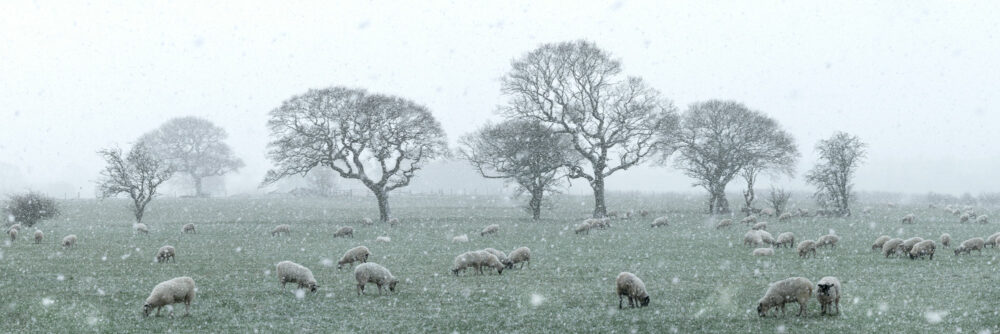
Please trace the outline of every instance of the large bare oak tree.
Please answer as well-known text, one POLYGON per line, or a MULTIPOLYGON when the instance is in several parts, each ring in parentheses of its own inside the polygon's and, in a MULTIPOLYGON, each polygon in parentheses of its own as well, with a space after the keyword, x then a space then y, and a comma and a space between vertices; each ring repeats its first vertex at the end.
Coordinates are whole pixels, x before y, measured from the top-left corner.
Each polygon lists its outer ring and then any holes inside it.
POLYGON ((147 146, 155 154, 170 164, 175 171, 189 176, 194 183, 195 195, 199 197, 206 196, 202 184, 203 179, 207 177, 220 176, 236 171, 244 166, 243 161, 235 156, 230 148, 224 141, 228 136, 225 130, 202 118, 189 116, 171 119, 156 129, 142 136, 139 141, 147 146))
POLYGON ((853 190, 852 179, 857 169, 866 156, 866 150, 867 144, 863 142, 856 136, 842 132, 837 132, 830 138, 819 141, 816 148, 820 155, 820 161, 806 175, 806 181, 818 188, 814 195, 820 206, 831 211, 835 214, 848 217, 851 213, 849 207, 853 190))
POLYGON ((137 223, 141 223, 147 206, 156 196, 157 188, 175 173, 171 165, 151 152, 147 146, 140 142, 136 144, 124 156, 122 150, 116 147, 102 150, 98 152, 107 164, 101 172, 101 177, 98 183, 98 194, 103 198, 113 197, 120 194, 127 194, 132 201, 134 215, 137 223))

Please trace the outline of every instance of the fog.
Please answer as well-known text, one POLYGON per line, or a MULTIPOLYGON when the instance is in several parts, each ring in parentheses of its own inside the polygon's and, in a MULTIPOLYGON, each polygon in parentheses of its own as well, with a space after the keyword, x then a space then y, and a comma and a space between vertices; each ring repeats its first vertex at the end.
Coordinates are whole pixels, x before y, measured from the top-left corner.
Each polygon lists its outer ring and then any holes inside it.
MULTIPOLYGON (((543 43, 587 39, 621 59, 626 74, 640 76, 683 110, 691 103, 712 98, 738 100, 777 119, 795 138, 803 155, 795 179, 761 180, 759 187, 777 184, 796 190, 809 190, 801 175, 816 162, 815 143, 837 131, 853 133, 869 144, 868 159, 859 169, 855 185, 862 191, 966 193, 995 192, 1000 186, 993 167, 1000 164, 1000 150, 995 149, 1000 115, 989 101, 1000 94, 1000 45, 996 2, 881 2, 865 5, 823 2, 677 3, 623 1, 604 3, 550 2, 281 3, 271 4, 178 2, 97 4, 6 1, 0 3, 0 164, 0 193, 32 187, 59 196, 94 196, 94 183, 103 164, 95 151, 115 144, 124 147, 170 118, 191 115, 205 118, 229 131, 229 143, 247 167, 226 177, 228 194, 254 193, 271 163, 265 157, 268 112, 287 99, 309 89, 342 85, 402 96, 427 106, 443 125, 451 144, 487 121, 499 119, 496 106, 504 102, 498 79, 509 70, 511 61, 543 43)), ((613 191, 694 192, 689 179, 670 166, 649 165, 610 176, 607 187, 613 191)), ((454 191, 496 188, 499 183, 480 181, 466 163, 456 161, 433 164, 413 181, 415 189, 454 191)), ((588 185, 575 184, 569 192, 590 193, 588 185)))

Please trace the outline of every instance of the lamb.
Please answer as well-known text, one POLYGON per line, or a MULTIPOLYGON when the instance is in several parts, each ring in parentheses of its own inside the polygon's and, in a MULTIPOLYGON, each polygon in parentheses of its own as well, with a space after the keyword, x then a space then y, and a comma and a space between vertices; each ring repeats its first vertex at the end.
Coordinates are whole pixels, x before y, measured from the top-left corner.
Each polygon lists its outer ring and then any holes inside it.
POLYGON ((887 258, 891 255, 895 254, 897 249, 897 248, 905 241, 899 238, 894 238, 885 242, 882 247, 884 256, 887 258))
POLYGON ((136 233, 148 234, 149 232, 148 228, 145 224, 141 223, 137 223, 133 225, 133 227, 136 233))
POLYGON ((776 242, 772 235, 768 232, 761 230, 756 233, 760 236, 761 240, 764 244, 771 245, 775 244, 776 242))
POLYGON ((806 240, 799 243, 797 247, 797 251, 800 257, 807 258, 810 253, 815 257, 816 255, 816 242, 812 240, 806 240))
POLYGON ((837 243, 839 242, 839 237, 835 235, 831 234, 826 235, 822 236, 817 240, 817 247, 821 247, 829 245, 830 246, 835 248, 837 243))
POLYGON ((41 242, 43 238, 43 232, 40 230, 36 230, 34 233, 34 239, 36 244, 41 243, 41 242))
POLYGON ((645 288, 643 281, 633 274, 629 272, 621 272, 616 279, 616 293, 619 298, 619 309, 623 309, 623 296, 628 297, 630 308, 649 306, 650 298, 645 288))
POLYGON ((996 246, 997 238, 1000 238, 1000 231, 989 236, 986 240, 984 246, 990 246, 995 248, 996 246))
POLYGON ((959 255, 964 252, 971 255, 971 251, 976 250, 982 253, 983 246, 985 242, 982 238, 976 237, 977 238, 972 238, 962 242, 954 251, 955 255, 959 255))
POLYGON ((497 224, 493 224, 486 226, 481 232, 481 236, 484 236, 488 234, 494 234, 498 233, 499 229, 499 225, 497 224))
POLYGON ((378 236, 377 238, 376 236, 375 242, 382 242, 386 243, 391 242, 391 238, 387 236, 378 236))
POLYGON ((757 222, 757 220, 755 216, 751 215, 739 220, 741 221, 739 222, 747 225, 751 225, 757 222))
POLYGON ((316 292, 319 287, 315 279, 311 270, 299 264, 289 261, 281 261, 276 266, 276 271, 283 290, 284 290, 287 282, 297 283, 299 288, 307 288, 312 292, 316 292))
POLYGON ((61 243, 64 248, 71 247, 73 247, 75 243, 77 240, 77 236, 72 234, 68 235, 63 238, 61 243))
POLYGON ((462 234, 462 235, 455 236, 452 238, 452 242, 463 242, 461 243, 467 242, 469 241, 468 237, 466 234, 462 234))
POLYGON ((589 222, 585 221, 579 225, 574 229, 574 233, 577 234, 582 234, 580 233, 588 234, 591 228, 591 224, 589 222))
POLYGON ((353 227, 349 226, 345 226, 340 228, 335 232, 333 236, 334 238, 339 237, 344 237, 349 236, 353 238, 353 231, 354 231, 353 227))
POLYGON ((398 279, 392 275, 390 271, 379 264, 373 263, 365 263, 361 264, 355 268, 355 276, 357 283, 357 289, 359 297, 364 291, 365 285, 368 283, 375 283, 378 288, 379 295, 381 295, 384 286, 388 286, 389 292, 394 292, 398 281, 398 279))
POLYGON ((277 235, 278 236, 279 236, 283 233, 287 234, 286 235, 290 233, 290 226, 286 224, 282 224, 273 228, 270 233, 272 237, 277 235))
POLYGON ((513 263, 504 252, 497 250, 493 248, 487 248, 483 250, 491 254, 492 254, 498 258, 502 264, 504 264, 505 268, 511 268, 513 267, 513 263))
POLYGON ((501 276, 505 266, 496 256, 486 251, 481 250, 479 251, 472 251, 461 254, 455 258, 452 273, 456 275, 467 268, 472 267, 476 269, 481 274, 483 274, 482 266, 495 268, 501 276))
POLYGON ((945 233, 941 235, 940 240, 942 245, 946 247, 950 247, 951 237, 948 233, 945 233))
POLYGON ((195 298, 196 288, 194 280, 189 277, 178 277, 173 279, 162 282, 156 285, 149 296, 147 297, 143 306, 143 313, 144 317, 148 317, 154 307, 156 310, 156 316, 160 316, 161 307, 183 302, 185 305, 185 316, 189 315, 189 309, 191 304, 195 298))
POLYGON ((914 214, 910 213, 912 214, 908 214, 902 218, 901 223, 904 224, 913 224, 914 222, 915 217, 914 214))
POLYGON ((989 217, 986 215, 981 215, 976 218, 976 222, 982 224, 988 224, 989 222, 989 217))
POLYGON ((929 256, 929 260, 933 260, 933 258, 936 246, 934 240, 924 240, 919 242, 912 247, 909 253, 911 259, 921 258, 925 255, 929 256))
POLYGON ((656 218, 651 224, 650 227, 654 228, 656 227, 669 226, 669 221, 667 217, 665 216, 664 216, 656 218))
POLYGON ((779 248, 786 244, 790 249, 795 243, 795 235, 791 232, 785 232, 778 235, 775 245, 779 248))
POLYGON ((839 316, 839 302, 841 291, 841 286, 839 281, 836 277, 828 276, 820 279, 820 280, 817 284, 817 299, 821 306, 821 315, 831 313, 830 309, 831 303, 836 308, 836 312, 839 316))
POLYGON ((791 213, 785 212, 780 215, 778 219, 780 223, 781 222, 787 221, 789 220, 793 217, 791 213))
POLYGON ((890 239, 890 237, 886 235, 881 235, 883 236, 878 237, 873 244, 871 249, 874 250, 878 249, 882 249, 883 245, 890 239))
POLYGON ((171 259, 173 259, 176 263, 175 254, 175 248, 168 245, 166 245, 158 249, 155 259, 157 263, 164 263, 171 259))
POLYGON ((770 284, 764 296, 759 300, 757 309, 759 316, 764 317, 771 308, 779 308, 784 314, 784 305, 789 302, 795 301, 799 304, 800 308, 798 315, 805 316, 807 312, 807 303, 812 294, 813 288, 812 282, 805 278, 801 277, 793 277, 778 281, 770 284))
POLYGON ((774 249, 772 248, 758 248, 753 250, 752 255, 755 256, 773 256, 774 254, 774 249))
POLYGON ((196 233, 196 229, 194 224, 192 223, 188 223, 182 226, 182 233, 196 233))
POLYGON ((766 230, 767 226, 767 223, 765 222, 760 222, 755 224, 750 228, 753 230, 766 230))
POLYGON ((722 219, 724 220, 720 220, 715 226, 716 229, 719 229, 728 227, 732 225, 732 219, 722 219))
POLYGON ((9 229, 8 232, 8 234, 11 240, 9 241, 14 242, 15 242, 17 238, 18 234, 18 229, 9 229))
POLYGON ((751 230, 744 235, 744 245, 748 245, 755 246, 764 244, 762 238, 758 232, 759 231, 751 230))
POLYGON ((364 246, 357 246, 347 251, 337 263, 337 270, 341 269, 345 264, 352 265, 356 262, 366 263, 368 258, 371 254, 368 248, 364 246))
POLYGON ((915 237, 907 239, 897 247, 900 248, 896 251, 901 255, 909 254, 910 250, 912 249, 914 245, 925 240, 922 238, 918 237, 915 237))
POLYGON ((514 250, 509 254, 509 258, 511 262, 511 268, 514 264, 521 263, 520 269, 524 269, 523 268, 526 262, 530 267, 531 253, 529 247, 521 247, 514 250))

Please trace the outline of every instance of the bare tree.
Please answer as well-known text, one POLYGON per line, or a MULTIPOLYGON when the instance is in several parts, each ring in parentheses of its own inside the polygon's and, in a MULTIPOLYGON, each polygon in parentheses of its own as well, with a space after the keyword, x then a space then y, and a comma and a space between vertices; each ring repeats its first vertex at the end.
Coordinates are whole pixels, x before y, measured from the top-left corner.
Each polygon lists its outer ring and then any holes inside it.
POLYGON ((568 135, 557 133, 537 121, 510 120, 497 124, 487 124, 474 133, 461 138, 459 153, 462 158, 470 162, 483 177, 504 179, 517 185, 518 193, 530 193, 528 209, 534 219, 539 219, 545 195, 557 192, 565 172, 564 166, 576 164, 579 158, 573 151, 568 135))
POLYGON ((101 178, 98 182, 98 191, 101 198, 113 197, 123 193, 128 195, 133 203, 133 212, 137 223, 141 222, 146 208, 156 195, 157 188, 174 174, 172 166, 155 155, 142 143, 137 143, 129 150, 128 154, 123 156, 122 150, 116 147, 99 151, 98 153, 108 165, 101 172, 101 178))
POLYGON ((820 161, 806 175, 806 181, 818 188, 814 196, 821 206, 837 215, 850 216, 849 204, 851 200, 853 189, 852 179, 857 169, 865 157, 867 144, 862 142, 858 137, 842 132, 836 132, 831 138, 822 140, 817 144, 816 149, 820 154, 820 161))
POLYGON ((196 196, 202 197, 206 196, 202 184, 203 179, 207 177, 220 176, 239 170, 244 164, 242 160, 234 156, 232 150, 224 141, 228 136, 225 130, 202 118, 189 116, 171 119, 156 129, 142 136, 139 141, 147 146, 159 157, 169 163, 176 172, 188 175, 194 183, 196 196))
POLYGON ((791 168, 798 156, 792 137, 781 129, 776 121, 757 111, 751 110, 742 104, 734 101, 711 100, 693 104, 682 116, 680 127, 675 136, 678 154, 675 164, 683 172, 696 180, 693 186, 701 186, 709 192, 708 213, 728 213, 730 209, 725 194, 726 185, 739 173, 751 169, 747 174, 753 177, 748 188, 752 189, 752 182, 761 170, 772 168, 791 168))
POLYGON ((783 189, 781 188, 777 188, 772 186, 770 190, 769 196, 767 199, 768 204, 775 210, 775 215, 780 217, 780 216, 784 211, 791 194, 783 189))
POLYGON ((447 155, 446 138, 440 125, 426 108, 404 98, 369 93, 361 89, 335 87, 318 90, 314 89, 286 101, 279 107, 271 111, 268 124, 273 140, 269 144, 268 156, 277 166, 268 172, 263 184, 272 183, 287 176, 304 175, 317 166, 327 166, 346 179, 357 179, 373 192, 377 200, 382 221, 387 221, 390 216, 388 193, 393 190, 408 185, 416 172, 429 160, 447 155))
POLYGON ((605 179, 616 172, 638 165, 655 153, 667 148, 658 133, 669 132, 677 125, 677 116, 673 105, 661 97, 657 91, 649 87, 638 77, 627 77, 622 74, 620 60, 612 59, 610 53, 585 40, 544 45, 512 62, 512 69, 502 80, 502 92, 511 98, 503 111, 510 116, 539 122, 569 136, 573 148, 582 158, 583 163, 570 166, 569 177, 587 179, 594 193, 595 205, 593 216, 600 217, 606 216, 605 193, 605 179))
POLYGON ((753 203, 756 198, 754 187, 758 176, 762 173, 778 176, 784 175, 790 177, 794 177, 795 170, 800 154, 792 136, 780 128, 777 122, 768 118, 757 123, 760 133, 764 135, 757 148, 755 156, 749 156, 748 162, 739 173, 741 177, 746 183, 746 188, 743 192, 744 200, 744 207, 748 213, 754 211, 753 203))
POLYGON ((318 166, 307 173, 304 179, 310 191, 316 195, 323 197, 330 197, 334 195, 336 184, 337 172, 326 166, 318 166))

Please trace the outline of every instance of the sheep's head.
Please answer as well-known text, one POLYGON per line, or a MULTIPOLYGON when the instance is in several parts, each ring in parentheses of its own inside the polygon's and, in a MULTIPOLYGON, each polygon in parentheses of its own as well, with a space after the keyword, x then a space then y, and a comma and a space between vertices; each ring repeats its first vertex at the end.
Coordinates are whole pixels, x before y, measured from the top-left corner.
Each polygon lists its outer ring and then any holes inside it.
POLYGON ((143 306, 143 315, 144 317, 148 317, 151 312, 152 308, 152 307, 149 303, 145 303, 143 306))
POLYGON ((957 256, 958 255, 962 252, 963 248, 964 247, 959 247, 954 250, 954 254, 957 256))
POLYGON ((822 295, 830 295, 830 288, 834 285, 832 284, 820 284, 818 285, 819 289, 819 293, 822 295))
POLYGON ((507 259, 504 262, 503 260, 504 267, 509 269, 512 268, 513 268, 513 262, 511 260, 507 259))
POLYGON ((398 281, 398 280, 394 278, 390 280, 388 285, 390 293, 391 292, 395 292, 395 288, 398 281))
POLYGON ((498 275, 502 275, 502 272, 504 268, 505 267, 501 265, 496 268, 498 272, 498 275))
POLYGON ((765 317, 768 310, 768 308, 761 302, 762 303, 758 303, 757 311, 759 316, 761 317, 765 317))
POLYGON ((648 305, 650 301, 650 297, 648 295, 641 298, 641 303, 639 304, 643 307, 648 306, 648 305))
POLYGON ((319 287, 315 282, 313 282, 309 284, 310 291, 313 292, 317 292, 317 291, 319 287))

